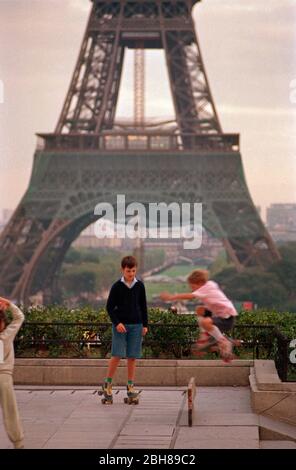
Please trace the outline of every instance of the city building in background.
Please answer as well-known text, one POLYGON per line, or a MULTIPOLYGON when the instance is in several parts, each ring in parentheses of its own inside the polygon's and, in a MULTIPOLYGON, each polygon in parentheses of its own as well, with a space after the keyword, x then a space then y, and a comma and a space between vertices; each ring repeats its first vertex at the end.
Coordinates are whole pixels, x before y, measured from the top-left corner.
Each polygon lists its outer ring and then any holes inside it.
POLYGON ((189 250, 183 248, 184 239, 150 239, 144 240, 145 250, 150 249, 161 248, 165 249, 166 254, 169 255, 178 257, 181 256, 190 259, 196 259, 202 260, 208 264, 214 261, 215 259, 224 248, 223 243, 218 239, 213 237, 203 228, 202 243, 199 249, 189 250))
POLYGON ((72 246, 75 248, 110 248, 119 249, 123 247, 123 239, 117 238, 100 238, 95 235, 95 224, 91 224, 91 225, 81 232, 77 239, 73 242, 72 246))
POLYGON ((292 203, 279 203, 275 204, 271 204, 271 206, 267 208, 267 226, 271 235, 275 241, 296 241, 296 204, 292 203))

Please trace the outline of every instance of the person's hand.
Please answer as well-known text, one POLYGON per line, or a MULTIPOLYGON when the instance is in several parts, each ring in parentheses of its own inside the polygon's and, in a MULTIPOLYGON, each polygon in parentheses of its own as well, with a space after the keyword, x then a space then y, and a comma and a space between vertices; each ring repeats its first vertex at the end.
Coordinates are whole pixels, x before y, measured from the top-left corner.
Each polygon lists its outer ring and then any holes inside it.
POLYGON ((167 292, 162 292, 161 294, 160 292, 160 297, 163 301, 167 301, 171 300, 172 296, 172 295, 167 292))
POLYGON ((196 312, 197 316, 204 316, 205 311, 205 307, 201 306, 199 306, 196 308, 196 312))
POLYGON ((10 305, 10 301, 2 297, 0 297, 0 307, 2 310, 6 310, 10 305))
POLYGON ((148 330, 148 328, 147 327, 143 327, 142 330, 142 336, 145 336, 147 334, 148 330))
POLYGON ((119 323, 116 327, 117 332, 122 333, 126 333, 126 329, 123 323, 119 323))

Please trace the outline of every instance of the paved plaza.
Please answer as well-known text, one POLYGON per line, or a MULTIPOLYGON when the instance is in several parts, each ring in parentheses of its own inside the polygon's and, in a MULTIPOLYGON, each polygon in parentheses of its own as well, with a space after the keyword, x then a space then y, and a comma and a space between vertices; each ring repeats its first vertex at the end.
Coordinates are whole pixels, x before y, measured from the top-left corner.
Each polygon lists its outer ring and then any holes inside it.
MULTIPOLYGON (((144 387, 141 393, 139 406, 124 405, 123 400, 126 395, 124 388, 115 388, 113 405, 103 405, 94 388, 57 387, 40 389, 40 387, 16 387, 17 398, 25 431, 25 448, 44 449, 77 448, 84 449, 174 449, 246 448, 250 449, 263 448, 296 448, 295 441, 259 441, 258 416, 252 412, 250 404, 250 391, 248 387, 199 387, 196 398, 194 424, 190 429, 187 424, 187 405, 185 388, 178 387, 167 388, 144 387)), ((7 438, 1 420, 0 425, 0 449, 12 448, 7 438)))

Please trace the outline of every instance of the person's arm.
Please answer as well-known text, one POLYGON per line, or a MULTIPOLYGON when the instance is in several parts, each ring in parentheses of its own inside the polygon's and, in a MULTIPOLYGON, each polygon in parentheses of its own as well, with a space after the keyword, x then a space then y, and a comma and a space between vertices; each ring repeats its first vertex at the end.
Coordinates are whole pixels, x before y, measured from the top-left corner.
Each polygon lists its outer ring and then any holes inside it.
POLYGON ((164 292, 160 294, 160 298, 165 301, 169 301, 186 300, 190 300, 196 298, 196 297, 197 296, 192 293, 187 293, 173 294, 169 294, 168 292, 164 292))
POLYGON ((143 327, 146 328, 147 328, 148 324, 148 312, 147 305, 146 292, 144 284, 142 284, 142 288, 140 294, 140 304, 141 308, 142 318, 143 327))
POLYGON ((115 285, 114 284, 111 288, 108 298, 106 306, 107 311, 112 322, 116 327, 120 322, 117 316, 116 317, 115 308, 117 307, 118 295, 118 290, 117 290, 115 285))
POLYGON ((0 340, 5 341, 9 340, 13 341, 21 326, 25 318, 25 317, 22 311, 15 305, 10 302, 9 301, 9 306, 8 308, 12 313, 13 318, 9 325, 0 333, 0 340))

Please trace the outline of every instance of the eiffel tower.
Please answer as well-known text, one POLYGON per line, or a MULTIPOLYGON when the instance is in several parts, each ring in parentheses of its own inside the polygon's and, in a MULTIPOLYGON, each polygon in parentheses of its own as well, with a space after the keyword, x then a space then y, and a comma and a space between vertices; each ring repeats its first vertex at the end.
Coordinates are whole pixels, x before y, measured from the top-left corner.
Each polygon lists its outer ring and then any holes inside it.
POLYGON ((246 185, 239 146, 239 135, 223 133, 211 92, 192 17, 192 7, 201 0, 181 0, 177 1, 143 0, 102 1, 92 0, 92 7, 78 59, 66 98, 54 133, 38 134, 38 141, 30 183, 26 192, 0 238, 0 294, 27 303, 30 296, 40 290, 46 293, 49 301, 66 252, 82 230, 95 221, 94 208, 100 201, 115 204, 117 194, 125 194, 127 204, 136 201, 147 204, 151 202, 201 202, 203 206, 203 225, 213 235, 222 241, 232 261, 239 271, 249 266, 266 266, 279 258, 278 251, 258 215, 246 185), (162 49, 165 55, 176 118, 176 126, 147 126, 126 125, 114 121, 126 48, 137 49, 162 49))

